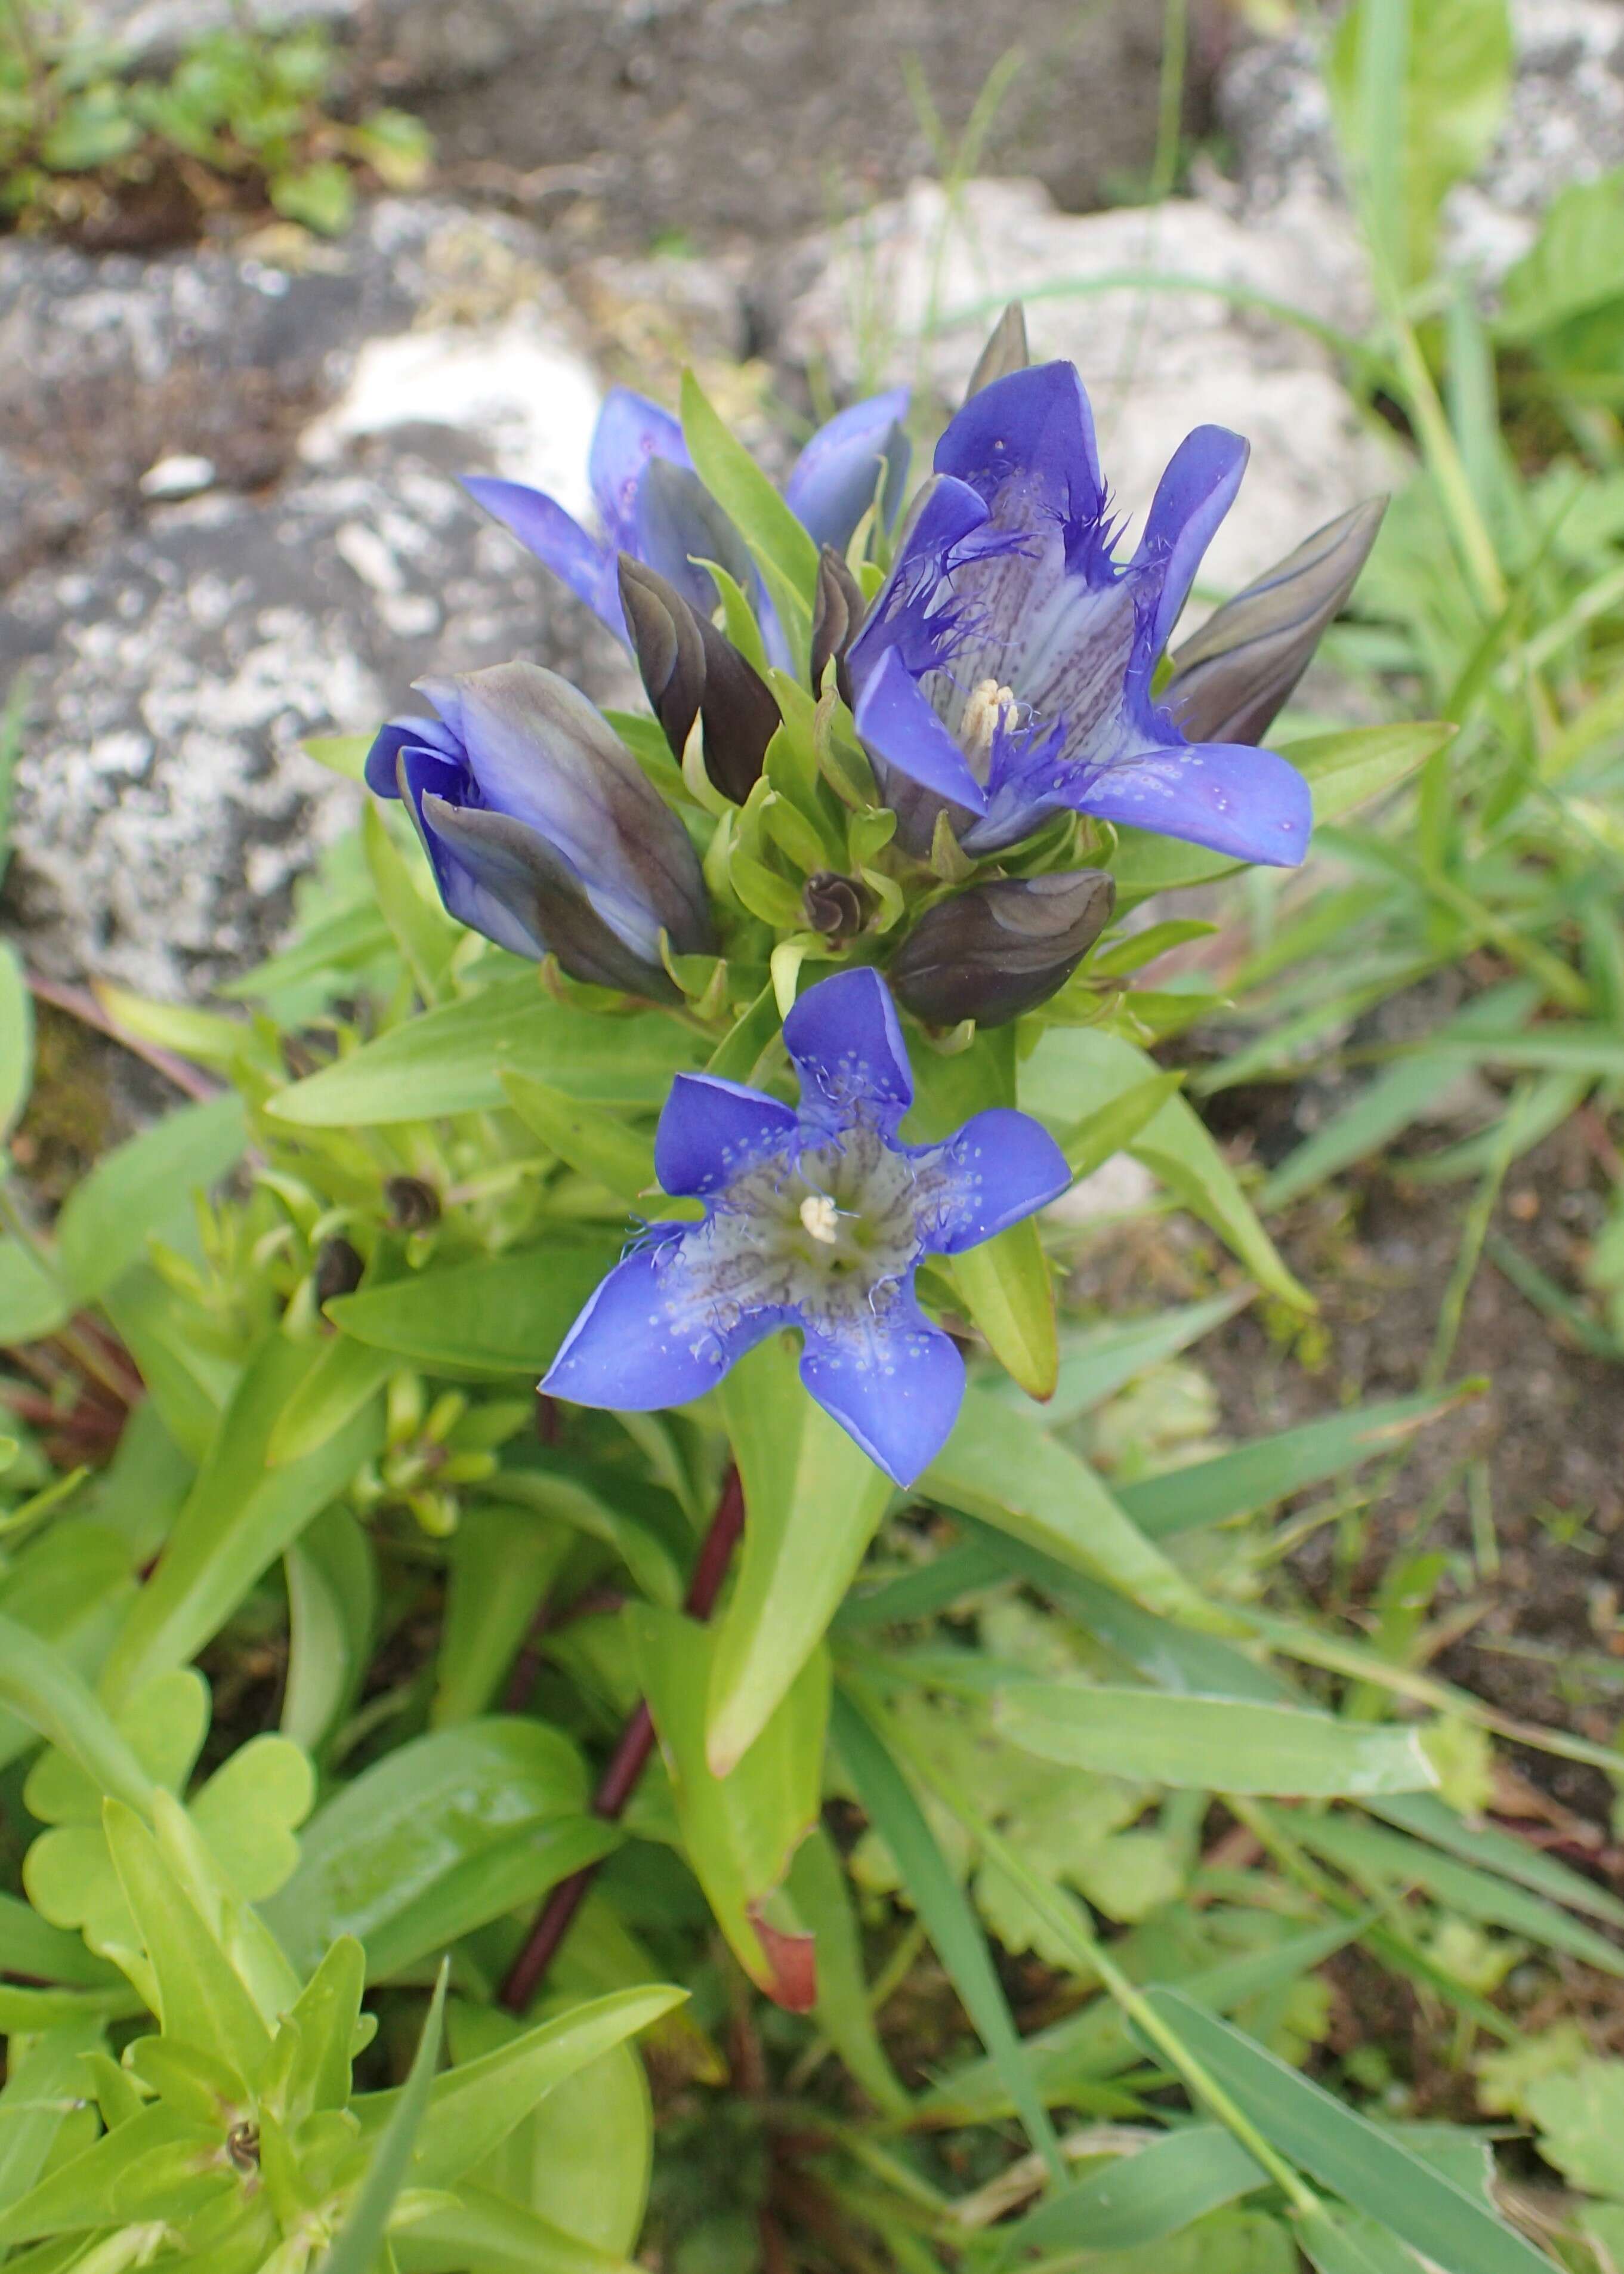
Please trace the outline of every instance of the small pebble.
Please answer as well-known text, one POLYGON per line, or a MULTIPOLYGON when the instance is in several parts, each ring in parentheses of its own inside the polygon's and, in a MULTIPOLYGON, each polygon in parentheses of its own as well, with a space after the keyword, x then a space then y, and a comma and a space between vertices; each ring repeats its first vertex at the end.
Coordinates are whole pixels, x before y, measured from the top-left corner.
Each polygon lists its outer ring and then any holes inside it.
POLYGON ((139 488, 144 497, 155 501, 171 501, 190 497, 208 490, 216 481, 216 469, 212 460, 199 455, 179 454, 162 458, 154 463, 140 478, 139 488))

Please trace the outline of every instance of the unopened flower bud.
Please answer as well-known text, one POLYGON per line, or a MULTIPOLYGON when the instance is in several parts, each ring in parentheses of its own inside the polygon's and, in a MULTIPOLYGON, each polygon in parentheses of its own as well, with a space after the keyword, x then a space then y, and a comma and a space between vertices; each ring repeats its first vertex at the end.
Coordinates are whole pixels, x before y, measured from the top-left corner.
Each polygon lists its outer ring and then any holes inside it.
POLYGON ((352 1293, 359 1286, 365 1269, 364 1261, 351 1242, 340 1237, 325 1240, 316 1253, 313 1269, 314 1292, 319 1308, 335 1299, 352 1293))
POLYGON ((432 1186, 421 1178, 401 1175, 387 1179, 382 1189, 391 1228, 401 1232, 416 1232, 429 1230, 439 1221, 441 1212, 439 1196, 432 1186))
POLYGON ((703 720, 705 771, 715 787, 735 803, 743 804, 762 772, 766 749, 781 721, 777 701, 753 666, 709 620, 695 611, 666 579, 628 553, 620 555, 620 599, 646 690, 674 755, 681 758, 696 715, 703 720))
POLYGON ((973 372, 966 391, 966 403, 990 382, 1029 367, 1030 357, 1024 307, 1019 299, 1009 303, 990 335, 973 372))
POLYGON ((766 750, 781 721, 778 703, 768 686, 743 655, 707 619, 697 620, 703 646, 705 675, 701 704, 706 772, 714 787, 736 804, 743 805, 763 772, 766 750))
POLYGON ((872 908, 871 896, 861 882, 835 871, 823 870, 809 877, 803 889, 802 904, 809 926, 834 943, 841 943, 861 932, 872 908))
POLYGON ((1160 702, 1191 742, 1258 744, 1297 684, 1323 634, 1344 605, 1365 562, 1386 511, 1386 499, 1374 499, 1355 508, 1319 530, 1289 557, 1219 609, 1179 651, 1160 702))
POLYGON ((905 941, 888 974, 895 995, 927 1024, 948 1028, 969 1018, 984 1026, 999 1026, 1038 1006, 1062 987, 1108 922, 1116 900, 1113 879, 1104 871, 1087 870, 979 885, 928 911, 905 941))
POLYGON ((697 620, 688 605, 664 577, 625 552, 619 556, 619 590, 622 607, 644 689, 673 751, 680 761, 699 707, 705 676, 703 649, 697 620))
POLYGON ((846 651, 860 629, 866 608, 861 591, 843 555, 826 546, 821 552, 812 620, 810 651, 810 681, 814 694, 821 694, 826 669, 831 659, 835 661, 838 690, 849 706, 853 698, 846 663, 846 651))

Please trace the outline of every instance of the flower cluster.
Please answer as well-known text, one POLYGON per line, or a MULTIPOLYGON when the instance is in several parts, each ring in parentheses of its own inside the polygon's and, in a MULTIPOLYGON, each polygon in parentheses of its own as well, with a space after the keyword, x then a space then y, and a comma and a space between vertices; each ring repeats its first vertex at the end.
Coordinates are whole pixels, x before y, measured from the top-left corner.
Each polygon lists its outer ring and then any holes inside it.
POLYGON ((919 1306, 916 1264, 987 1240, 1064 1189, 1064 1162, 1035 1122, 995 1107, 938 1145, 904 1144, 898 1132, 913 1092, 898 1005, 938 1048, 964 1049, 981 1029, 1040 1014, 1086 959, 1114 913, 1113 849, 1125 829, 1184 840, 1232 861, 1296 865, 1309 842, 1310 790, 1291 761, 1260 743, 1369 553, 1380 504, 1331 523, 1167 657, 1203 553, 1239 487, 1248 449, 1227 430, 1200 427, 1174 454, 1132 553, 1120 546, 1082 381, 1070 364, 1030 365, 1019 309, 1001 322, 918 493, 905 508, 906 395, 857 403, 813 435, 774 501, 759 482, 703 478, 677 420, 624 388, 609 395, 590 451, 595 532, 541 492, 479 478, 468 488, 628 645, 652 716, 611 720, 557 675, 525 662, 422 684, 436 714, 392 720, 371 750, 368 785, 408 807, 447 909, 501 947, 574 981, 671 1006, 719 1048, 735 1027, 751 1046, 725 1062, 775 1078, 759 1010, 777 1000, 801 1104, 704 1073, 679 1075, 658 1127, 655 1164, 665 1191, 703 1201, 703 1224, 652 1225, 583 1313, 546 1380, 561 1397, 631 1409, 687 1402, 774 1328, 800 1327, 805 1386, 899 1483, 920 1472, 952 1425, 964 1372, 956 1346, 919 1306))

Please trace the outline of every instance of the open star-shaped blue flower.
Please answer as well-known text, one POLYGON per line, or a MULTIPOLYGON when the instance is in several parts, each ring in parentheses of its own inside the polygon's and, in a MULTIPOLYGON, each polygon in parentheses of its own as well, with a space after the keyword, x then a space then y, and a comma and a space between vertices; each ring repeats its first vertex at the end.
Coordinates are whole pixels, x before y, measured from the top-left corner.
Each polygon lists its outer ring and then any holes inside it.
MULTIPOLYGON (((590 533, 551 495, 520 483, 490 477, 466 477, 463 487, 586 603, 620 638, 628 636, 618 587, 618 557, 623 552, 658 571, 707 618, 716 604, 716 589, 703 561, 716 561, 751 591, 756 576, 740 536, 695 474, 680 422, 668 412, 630 389, 618 386, 607 394, 591 441, 587 473, 602 534, 590 533)), ((884 466, 886 517, 895 512, 906 474, 908 447, 903 425, 910 399, 905 388, 861 401, 831 418, 811 437, 785 481, 784 499, 816 542, 843 551, 874 497, 884 466)))
POLYGON ((703 1223, 652 1224, 650 1238, 611 1271, 575 1322, 541 1386, 550 1394, 589 1405, 641 1411, 681 1404, 713 1387, 738 1359, 776 1329, 798 1326, 805 1337, 800 1373, 808 1392, 900 1486, 911 1484, 948 1439, 962 1399, 965 1365, 953 1342, 920 1307, 914 1284, 920 1259, 972 1248, 1059 1196, 1071 1180, 1061 1150, 1034 1119, 1012 1109, 988 1109, 937 1145, 905 1145, 896 1135, 914 1089, 892 998, 878 974, 865 967, 839 973, 810 988, 791 1011, 783 1033, 801 1087, 798 1111, 757 1090, 704 1074, 677 1075, 656 1133, 656 1171, 666 1193, 704 1201, 703 1223))
POLYGON ((1245 744, 1190 742, 1152 695, 1153 678, 1207 545, 1237 491, 1248 450, 1242 438, 1214 425, 1194 430, 1168 464, 1132 558, 1117 561, 1086 395, 1074 366, 1058 362, 1014 373, 983 388, 950 423, 935 454, 936 479, 922 494, 893 566, 847 658, 857 723, 911 848, 924 851, 944 809, 964 849, 979 857, 1011 846, 1063 808, 1186 840, 1247 862, 1295 866, 1306 852, 1312 814, 1305 780, 1282 756, 1245 744))

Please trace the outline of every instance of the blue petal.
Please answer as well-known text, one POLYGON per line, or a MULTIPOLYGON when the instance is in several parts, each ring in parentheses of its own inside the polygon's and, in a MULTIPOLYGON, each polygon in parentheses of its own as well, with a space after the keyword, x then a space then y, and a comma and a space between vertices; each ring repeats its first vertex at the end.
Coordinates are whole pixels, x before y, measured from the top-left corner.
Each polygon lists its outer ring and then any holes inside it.
POLYGON ((905 388, 853 404, 822 426, 806 445, 785 484, 784 498, 816 542, 844 553, 863 514, 875 501, 883 461, 885 467, 884 518, 889 521, 906 478, 910 448, 901 424, 907 415, 909 395, 905 388))
POLYGON ((854 715, 858 735, 883 763, 949 802, 978 816, 987 811, 987 797, 957 742, 907 670, 898 650, 891 647, 861 688, 854 715))
POLYGON ((964 1362, 951 1339, 923 1314, 908 1285, 874 1316, 855 1321, 838 1337, 808 1329, 800 1371, 804 1387, 878 1466, 906 1489, 930 1463, 951 1435, 966 1384, 964 1362))
MULTIPOLYGON (((440 753, 462 773, 461 750, 453 732, 440 721, 417 717, 408 717, 387 722, 379 731, 365 761, 365 779, 367 788, 376 796, 395 799, 401 795, 397 777, 397 757, 405 749, 420 749, 440 753)), ((454 791, 438 779, 430 785, 441 794, 453 795, 454 791)))
POLYGON ((638 486, 626 548, 668 580, 698 614, 710 618, 717 604, 717 587, 708 569, 695 563, 710 561, 726 568, 748 593, 756 581, 748 550, 728 518, 690 469, 657 460, 647 466, 638 486))
POLYGON ((802 1116, 837 1127, 848 1126, 861 1110, 886 1133, 894 1128, 913 1101, 914 1083, 897 1014, 887 985, 871 967, 858 967, 817 983, 797 1000, 784 1024, 784 1041, 801 1081, 802 1116))
POLYGON ((951 421, 937 445, 934 461, 936 471, 970 484, 989 503, 1014 471, 1032 476, 1040 495, 1064 522, 1092 519, 1101 510, 1103 494, 1091 408, 1074 365, 1054 361, 1009 374, 980 390, 951 421))
POLYGON ((655 1170, 662 1188, 672 1196, 705 1196, 726 1186, 756 1159, 792 1144, 800 1125, 794 1110, 757 1090, 708 1074, 676 1074, 658 1123, 655 1144, 655 1170))
POLYGON ((464 785, 460 771, 455 776, 444 762, 427 750, 410 747, 399 755, 399 775, 403 793, 444 906, 453 917, 514 953, 534 961, 547 953, 546 943, 516 915, 508 901, 491 890, 435 830, 424 808, 425 796, 455 798, 464 785))
POLYGON ((462 486, 475 501, 503 524, 622 639, 627 636, 618 595, 613 551, 591 537, 558 502, 546 493, 515 482, 485 477, 462 477, 462 486))
POLYGON ((673 1272, 680 1274, 685 1238, 680 1237, 628 1256, 607 1275, 576 1320, 541 1384, 544 1391, 583 1405, 643 1412, 686 1404, 717 1385, 737 1359, 783 1322, 778 1314, 765 1311, 747 1316, 728 1330, 718 1332, 697 1317, 691 1304, 673 1305, 670 1291, 673 1272))
POLYGON ((1162 566, 1162 584, 1147 644, 1152 661, 1168 641, 1181 613, 1201 559, 1234 500, 1246 466, 1250 446, 1241 436, 1221 427, 1207 425, 1193 431, 1178 448, 1161 478, 1135 557, 1135 566, 1162 566))
POLYGON ((1312 801, 1305 779, 1286 759, 1269 750, 1241 744, 1199 744, 1151 749, 1104 767, 1071 802, 1078 809, 1106 819, 1204 846, 1239 861, 1293 867, 1304 858, 1312 825, 1312 801))
POLYGON ((927 1247, 934 1253, 956 1254, 979 1245, 1059 1197, 1072 1184, 1071 1173, 1057 1144, 1033 1117, 1012 1109, 994 1108, 974 1116, 938 1152, 936 1158, 951 1174, 953 1193, 936 1227, 921 1226, 927 1247))
POLYGON ((589 458, 589 480, 605 524, 611 554, 635 548, 635 519, 638 486, 650 459, 661 458, 687 468, 691 463, 678 420, 656 404, 624 387, 616 387, 606 395, 594 431, 589 458))

